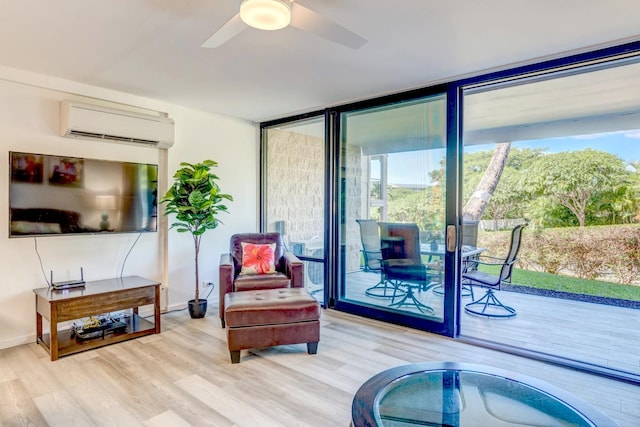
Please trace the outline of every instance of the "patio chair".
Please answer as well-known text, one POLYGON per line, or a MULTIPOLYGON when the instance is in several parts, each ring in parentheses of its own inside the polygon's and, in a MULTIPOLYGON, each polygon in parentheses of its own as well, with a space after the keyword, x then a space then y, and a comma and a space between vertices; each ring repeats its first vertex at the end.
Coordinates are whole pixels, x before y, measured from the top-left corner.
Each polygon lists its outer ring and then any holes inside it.
POLYGON ((516 262, 521 240, 521 233, 526 224, 522 224, 515 227, 512 231, 510 244, 508 253, 505 258, 500 258, 480 255, 478 259, 469 261, 477 266, 486 265, 500 266, 500 271, 498 275, 494 275, 480 271, 476 268, 467 269, 462 275, 462 284, 465 285, 483 287, 487 289, 485 294, 480 298, 465 305, 465 311, 471 314, 487 317, 498 318, 508 318, 513 317, 517 314, 515 309, 502 303, 495 295, 495 291, 500 290, 502 283, 510 283, 513 267, 516 262))
POLYGON ((434 310, 417 299, 414 290, 419 292, 428 290, 432 287, 431 276, 427 271, 427 267, 422 262, 419 238, 419 230, 416 224, 410 223, 384 223, 379 223, 382 246, 381 250, 383 258, 382 263, 383 278, 392 283, 397 288, 404 290, 405 294, 398 302, 392 301, 391 307, 409 306, 418 308, 420 312, 433 314, 434 310))
POLYGON ((378 225, 376 221, 371 219, 355 219, 360 228, 360 233, 364 263, 364 271, 367 272, 373 271, 378 272, 381 270, 381 263, 382 257, 378 225))
POLYGON ((363 270, 366 272, 375 272, 380 274, 380 279, 375 285, 370 287, 365 290, 365 295, 372 297, 393 298, 398 295, 398 288, 384 278, 382 270, 382 254, 378 223, 374 220, 370 219, 355 219, 360 228, 360 233, 364 266, 363 270))

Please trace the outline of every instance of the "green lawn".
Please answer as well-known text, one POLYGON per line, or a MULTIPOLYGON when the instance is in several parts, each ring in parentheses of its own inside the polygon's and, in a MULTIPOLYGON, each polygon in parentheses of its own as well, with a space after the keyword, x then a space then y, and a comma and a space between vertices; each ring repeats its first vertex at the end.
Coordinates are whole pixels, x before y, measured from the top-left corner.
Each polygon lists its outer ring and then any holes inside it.
MULTIPOLYGON (((640 301, 640 286, 634 286, 594 280, 590 280, 535 271, 525 270, 514 268, 512 279, 512 285, 522 285, 535 288, 589 295, 593 295, 621 299, 640 301)), ((481 266, 480 270, 493 274, 498 274, 498 268, 489 266, 481 266)))

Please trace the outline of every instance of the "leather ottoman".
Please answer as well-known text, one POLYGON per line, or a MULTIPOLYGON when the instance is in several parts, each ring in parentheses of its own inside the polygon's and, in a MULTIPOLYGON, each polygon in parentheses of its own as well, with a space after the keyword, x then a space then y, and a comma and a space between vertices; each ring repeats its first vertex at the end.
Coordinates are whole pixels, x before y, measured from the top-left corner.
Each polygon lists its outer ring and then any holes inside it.
POLYGON ((227 340, 232 363, 240 363, 240 350, 298 343, 307 343, 308 354, 316 354, 320 335, 320 304, 303 288, 284 288, 264 290, 227 293, 224 298, 225 306, 224 318, 227 329, 227 340))

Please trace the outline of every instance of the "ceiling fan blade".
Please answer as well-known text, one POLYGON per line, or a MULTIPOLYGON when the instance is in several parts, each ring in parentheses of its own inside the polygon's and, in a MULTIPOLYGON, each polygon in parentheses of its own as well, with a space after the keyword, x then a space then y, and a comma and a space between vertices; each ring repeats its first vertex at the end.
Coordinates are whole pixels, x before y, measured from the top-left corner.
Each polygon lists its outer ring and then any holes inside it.
POLYGON ((229 20, 208 39, 200 47, 209 48, 216 48, 223 44, 240 33, 248 26, 240 19, 240 15, 237 14, 229 20))
POLYGON ((292 11, 291 26, 302 30, 313 33, 321 37, 353 49, 358 49, 367 42, 367 40, 342 26, 303 6, 296 1, 291 4, 292 11))

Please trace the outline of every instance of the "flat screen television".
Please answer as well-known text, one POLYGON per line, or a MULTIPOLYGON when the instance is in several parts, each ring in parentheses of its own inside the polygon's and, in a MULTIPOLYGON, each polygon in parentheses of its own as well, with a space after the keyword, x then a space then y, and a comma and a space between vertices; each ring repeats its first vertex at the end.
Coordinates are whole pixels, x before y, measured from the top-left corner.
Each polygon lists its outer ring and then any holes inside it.
POLYGON ((157 232, 157 187, 158 165, 152 164, 136 163, 18 152, 9 152, 10 183, 9 200, 9 237, 72 235, 84 234, 107 233, 157 232))

